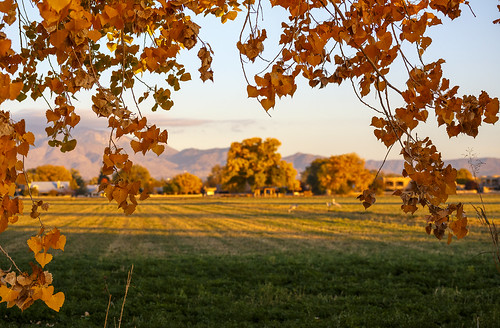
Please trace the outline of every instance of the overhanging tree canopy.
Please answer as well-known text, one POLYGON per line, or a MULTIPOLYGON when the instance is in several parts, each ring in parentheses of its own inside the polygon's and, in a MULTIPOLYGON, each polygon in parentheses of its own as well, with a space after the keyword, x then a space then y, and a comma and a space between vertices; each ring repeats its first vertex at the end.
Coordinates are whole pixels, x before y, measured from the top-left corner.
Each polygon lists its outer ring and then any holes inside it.
MULTIPOLYGON (((239 12, 246 16, 238 46, 244 69, 248 63, 262 62, 265 69, 253 78, 247 77, 249 97, 256 98, 266 111, 275 106, 276 97, 292 96, 297 88, 296 78, 303 76, 312 87, 344 82, 351 83, 360 100, 376 113, 372 121, 376 137, 389 148, 399 142, 405 162, 403 174, 413 179, 412 190, 401 194, 403 211, 414 212, 417 204, 428 208, 428 230, 440 237, 447 233, 461 239, 467 232, 467 220, 461 204, 445 204, 449 195, 455 192, 456 169, 444 165, 439 152, 428 138, 417 138, 414 129, 426 121, 432 110, 451 138, 460 134, 476 136, 482 123, 494 124, 498 119, 499 101, 485 93, 460 96, 457 88, 442 74, 443 59, 425 63, 425 52, 432 42, 427 31, 447 19, 456 19, 468 2, 464 0, 296 0, 270 0, 271 5, 283 8, 288 15, 283 21, 278 53, 269 61, 262 61, 261 56, 267 36, 266 22, 260 20, 262 8, 260 1, 210 0, 114 0, 110 1, 46 0, 22 1, 0 0, 2 18, 0 40, 0 115, 0 187, 1 206, 0 233, 23 211, 21 200, 13 197, 16 183, 26 183, 23 160, 34 143, 34 135, 25 129, 24 120, 13 122, 4 101, 44 98, 46 102, 47 134, 52 145, 64 152, 72 150, 76 144, 70 133, 80 120, 72 100, 85 89, 92 94, 92 108, 96 115, 107 119, 110 130, 109 145, 103 155, 103 174, 110 175, 120 170, 128 171, 133 166, 127 154, 113 142, 124 135, 132 136, 131 147, 136 152, 161 154, 167 141, 167 132, 150 123, 141 111, 140 104, 150 97, 154 101, 153 110, 172 107, 171 92, 179 89, 181 83, 191 79, 191 75, 177 59, 181 49, 196 50, 200 61, 200 77, 203 81, 214 79, 211 65, 213 53, 208 43, 199 37, 200 26, 195 23, 195 15, 214 15, 224 21, 235 19, 239 12), (399 85, 391 79, 391 68, 399 61, 405 68, 406 83, 399 85), (153 75, 165 76, 166 85, 149 85, 146 78, 153 75), (375 92, 379 103, 369 104, 362 97, 375 92), (409 48, 415 49, 415 62, 404 52, 409 48), (32 3, 38 15, 25 14, 32 3), (139 84, 146 90, 140 95, 133 93, 139 84)), ((56 230, 47 232, 42 228, 38 235, 30 239, 29 246, 40 266, 34 266, 32 275, 20 271, 2 274, 1 296, 10 306, 17 305, 23 310, 39 298, 57 311, 65 300, 61 293, 53 294, 52 279, 41 270, 52 258, 48 248, 63 249, 65 238, 56 230), (16 275, 30 278, 18 280, 16 275)), ((108 197, 127 213, 132 213, 137 205, 140 185, 135 182, 121 180, 100 185, 108 197)), ((360 197, 367 208, 375 202, 374 192, 367 188, 360 197)), ((45 208, 43 201, 33 201, 31 216, 39 217, 38 208, 45 208)), ((148 197, 142 192, 140 199, 148 197)))

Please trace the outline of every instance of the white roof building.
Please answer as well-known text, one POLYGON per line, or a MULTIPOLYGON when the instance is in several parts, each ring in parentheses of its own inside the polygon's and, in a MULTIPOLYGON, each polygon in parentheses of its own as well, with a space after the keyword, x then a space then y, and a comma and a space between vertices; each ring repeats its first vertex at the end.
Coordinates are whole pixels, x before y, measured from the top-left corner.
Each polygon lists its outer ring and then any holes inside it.
POLYGON ((54 190, 58 192, 59 193, 66 193, 70 191, 71 191, 70 185, 70 181, 34 181, 29 184, 30 189, 32 190, 36 189, 40 195, 41 194, 48 193, 54 190))

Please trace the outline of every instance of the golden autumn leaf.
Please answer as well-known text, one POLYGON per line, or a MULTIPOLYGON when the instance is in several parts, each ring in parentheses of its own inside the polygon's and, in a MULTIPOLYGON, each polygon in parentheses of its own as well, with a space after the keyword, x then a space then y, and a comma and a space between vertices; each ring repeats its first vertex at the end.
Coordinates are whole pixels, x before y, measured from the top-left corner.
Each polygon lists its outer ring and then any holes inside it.
POLYGON ((18 154, 23 155, 21 156, 26 156, 28 155, 29 147, 30 147, 28 143, 27 142, 23 142, 18 145, 17 150, 18 154))
MULTIPOLYGON (((115 165, 122 163, 123 163, 128 160, 128 155, 126 154, 114 153, 116 154, 110 154, 109 157, 110 162, 115 165)), ((110 166, 112 166, 111 164, 110 166)))
POLYGON ((60 119, 61 115, 58 114, 51 110, 47 110, 45 114, 46 116, 47 122, 59 121, 58 120, 60 119))
POLYGON ((364 190, 363 189, 363 193, 357 196, 357 200, 358 198, 361 202, 362 200, 362 205, 364 206, 365 210, 371 206, 376 202, 375 194, 372 190, 368 189, 364 190))
POLYGON ((12 0, 3 0, 5 1, 0 1, 0 12, 7 14, 11 11, 14 6, 14 1, 12 0))
POLYGON ((267 98, 263 99, 262 98, 261 103, 262 107, 267 111, 275 105, 275 101, 267 98))
POLYGON ((23 205, 19 198, 14 198, 6 197, 8 198, 4 198, 1 204, 3 208, 4 214, 6 214, 6 218, 12 215, 19 214, 22 212, 23 205))
POLYGON ((383 51, 385 51, 389 50, 389 49, 392 44, 392 33, 388 32, 387 32, 381 36, 379 40, 376 44, 377 48, 383 51))
POLYGON ((3 278, 4 281, 12 286, 16 284, 17 280, 16 276, 16 272, 11 271, 6 275, 3 278))
POLYGON ((257 88, 253 86, 249 85, 247 85, 247 89, 248 97, 254 98, 259 96, 259 92, 257 88))
POLYGON ((14 216, 9 217, 8 221, 10 222, 8 223, 16 223, 18 221, 19 217, 14 215, 14 216))
POLYGON ((21 285, 22 286, 26 286, 30 285, 33 281, 33 279, 32 279, 28 276, 23 275, 19 275, 17 278, 17 283, 21 285))
POLYGON ((36 261, 40 264, 42 268, 47 264, 53 259, 53 256, 50 254, 46 252, 42 252, 35 255, 35 257, 36 261))
POLYGON ((55 249, 59 249, 63 251, 66 244, 66 236, 61 234, 56 243, 53 247, 55 249))
POLYGON ((426 233, 430 235, 430 234, 432 231, 432 225, 430 222, 425 228, 426 233))
POLYGON ((65 299, 65 296, 63 292, 59 292, 55 294, 47 297, 44 293, 44 298, 42 299, 46 304, 48 307, 57 312, 59 312, 60 309, 64 303, 65 299))
POLYGON ((2 39, 4 40, 0 40, 0 57, 6 56, 11 47, 11 40, 9 39, 2 39))
POLYGON ((119 15, 119 12, 117 10, 110 6, 106 5, 104 9, 104 13, 110 18, 113 18, 119 15))
POLYGON ((131 147, 134 151, 136 153, 142 150, 142 146, 141 143, 135 140, 131 140, 130 143, 131 147))
POLYGON ((409 204, 405 205, 402 205, 401 208, 405 213, 411 212, 413 214, 418 209, 417 206, 409 204))
POLYGON ((127 186, 129 194, 138 194, 141 186, 141 182, 139 181, 135 181, 131 184, 130 184, 127 186))
POLYGON ((128 204, 124 209, 124 213, 127 215, 131 215, 135 210, 136 209, 136 205, 134 204, 128 204))
POLYGON ((115 188, 112 193, 112 198, 119 204, 120 204, 125 201, 128 195, 128 190, 124 188, 119 187, 115 187, 115 188))
POLYGON ((8 226, 9 221, 8 220, 6 217, 0 217, 0 233, 6 230, 8 226))
POLYGON ((163 145, 158 145, 158 144, 153 147, 152 146, 152 151, 159 156, 162 154, 165 148, 165 146, 163 145))
POLYGON ((43 275, 45 283, 46 284, 51 285, 53 281, 53 277, 51 273, 47 271, 43 271, 43 275))
POLYGON ((5 302, 11 302, 15 300, 16 300, 19 295, 19 292, 12 289, 13 288, 8 288, 8 287, 4 285, 0 285, 0 297, 2 298, 0 302, 0 303, 5 302))
POLYGON ((28 183, 26 177, 24 173, 21 173, 17 175, 16 180, 16 184, 23 185, 28 185, 28 183))
POLYGON ((232 11, 228 12, 225 16, 227 19, 231 20, 235 20, 237 16, 237 11, 232 11))
POLYGON ((31 237, 27 242, 28 245, 31 251, 32 250, 36 256, 42 249, 43 248, 42 243, 40 237, 31 237))
POLYGON ((485 112, 485 116, 486 116, 484 120, 485 123, 495 124, 498 120, 498 115, 499 111, 500 103, 498 98, 495 98, 488 102, 486 106, 485 112))
POLYGON ((32 132, 28 132, 23 135, 23 139, 31 145, 34 145, 35 139, 35 137, 33 133, 32 132))
POLYGON ((101 32, 100 32, 96 30, 90 30, 87 35, 93 42, 97 42, 101 39, 102 35, 101 32))
POLYGON ((149 193, 145 190, 141 192, 140 196, 140 200, 142 201, 150 197, 149 193))
POLYGON ((66 142, 64 142, 60 148, 61 152, 67 152, 71 151, 75 148, 77 144, 77 140, 75 139, 73 139, 66 142))
POLYGON ((54 33, 51 34, 50 38, 50 42, 55 48, 63 47, 68 37, 69 33, 70 32, 66 29, 61 29, 63 30, 58 30, 54 33))
POLYGON ((65 30, 67 30, 76 33, 82 30, 88 30, 88 29, 91 25, 91 23, 86 19, 82 19, 74 18, 64 25, 65 30))
POLYGON ((437 239, 441 240, 443 237, 445 233, 445 230, 444 229, 436 228, 433 231, 433 233, 437 239))
POLYGON ((24 165, 22 161, 20 160, 18 160, 15 165, 15 169, 18 171, 22 171, 24 169, 24 165))
POLYGON ((61 292, 54 294, 54 288, 53 286, 49 286, 47 287, 42 287, 37 289, 34 295, 34 298, 40 299, 45 302, 48 307, 58 312, 60 308, 64 302, 65 298, 64 294, 61 292))
POLYGON ((11 100, 15 100, 19 95, 24 85, 23 82, 15 82, 9 85, 9 99, 11 100))
POLYGON ((180 80, 181 81, 187 81, 191 80, 191 76, 190 73, 185 73, 181 75, 180 80))
POLYGON ((116 49, 117 48, 117 44, 112 42, 108 42, 107 45, 107 46, 110 51, 110 52, 114 52, 116 49))
POLYGON ((42 299, 43 295, 43 287, 35 285, 32 289, 32 293, 31 297, 35 300, 37 300, 42 299))
POLYGON ((373 126, 377 128, 383 128, 385 125, 385 120, 374 116, 373 118, 372 116, 371 126, 373 126))
POLYGON ((104 193, 106 197, 107 197, 110 202, 113 198, 113 194, 114 186, 110 184, 109 184, 105 186, 104 193))
POLYGON ((462 217, 462 218, 455 221, 452 221, 449 225, 449 227, 453 232, 457 239, 460 239, 466 236, 468 232, 467 225, 467 217, 462 217))
POLYGON ((34 300, 30 297, 25 297, 27 298, 22 298, 18 300, 18 301, 14 303, 16 304, 12 304, 12 306, 15 305, 17 306, 23 311, 30 307, 34 302, 34 300))
POLYGON ((449 245, 452 241, 452 234, 450 233, 448 233, 447 244, 449 245))
POLYGON ((70 4, 72 0, 46 0, 50 8, 51 8, 54 10, 59 13, 62 10, 70 4))
POLYGON ((42 243, 45 250, 48 250, 49 248, 60 249, 64 251, 64 247, 66 242, 66 237, 63 235, 61 235, 59 229, 55 228, 42 237, 43 241, 42 243))
POLYGON ((112 167, 114 166, 114 162, 109 158, 109 155, 105 154, 103 156, 103 164, 107 167, 112 167))
POLYGON ((129 199, 132 204, 137 206, 138 204, 136 197, 134 194, 130 194, 129 197, 129 199))

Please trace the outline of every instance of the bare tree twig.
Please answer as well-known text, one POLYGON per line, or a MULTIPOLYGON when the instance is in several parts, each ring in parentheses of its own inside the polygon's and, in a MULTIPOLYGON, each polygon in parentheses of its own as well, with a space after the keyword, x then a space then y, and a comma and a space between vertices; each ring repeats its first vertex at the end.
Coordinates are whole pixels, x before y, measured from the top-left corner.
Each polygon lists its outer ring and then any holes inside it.
POLYGON ((0 245, 0 250, 11 262, 19 273, 23 273, 22 272, 19 268, 15 262, 10 256, 4 248, 0 245))

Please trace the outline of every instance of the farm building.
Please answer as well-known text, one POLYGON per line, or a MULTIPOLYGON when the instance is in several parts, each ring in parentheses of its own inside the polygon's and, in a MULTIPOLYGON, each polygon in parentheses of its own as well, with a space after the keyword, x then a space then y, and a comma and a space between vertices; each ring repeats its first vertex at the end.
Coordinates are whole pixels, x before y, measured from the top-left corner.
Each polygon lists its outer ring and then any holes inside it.
POLYGON ((87 195, 93 197, 97 197, 105 195, 103 191, 99 191, 99 186, 101 185, 95 184, 90 184, 86 186, 87 190, 87 195))
POLYGON ((34 181, 29 184, 29 188, 33 191, 35 191, 39 194, 48 194, 52 192, 59 194, 67 194, 71 192, 70 183, 69 181, 34 181))
POLYGON ((205 191, 204 195, 207 196, 214 196, 217 190, 217 188, 213 187, 207 187, 206 189, 205 187, 205 191))
POLYGON ((408 186, 411 181, 412 180, 408 177, 404 177, 400 176, 401 177, 384 177, 383 180, 384 190, 389 191, 401 190, 405 190, 408 186))
POLYGON ((479 183, 481 187, 482 188, 486 191, 487 190, 496 190, 500 189, 500 175, 495 175, 493 176, 483 176, 479 178, 479 183))

